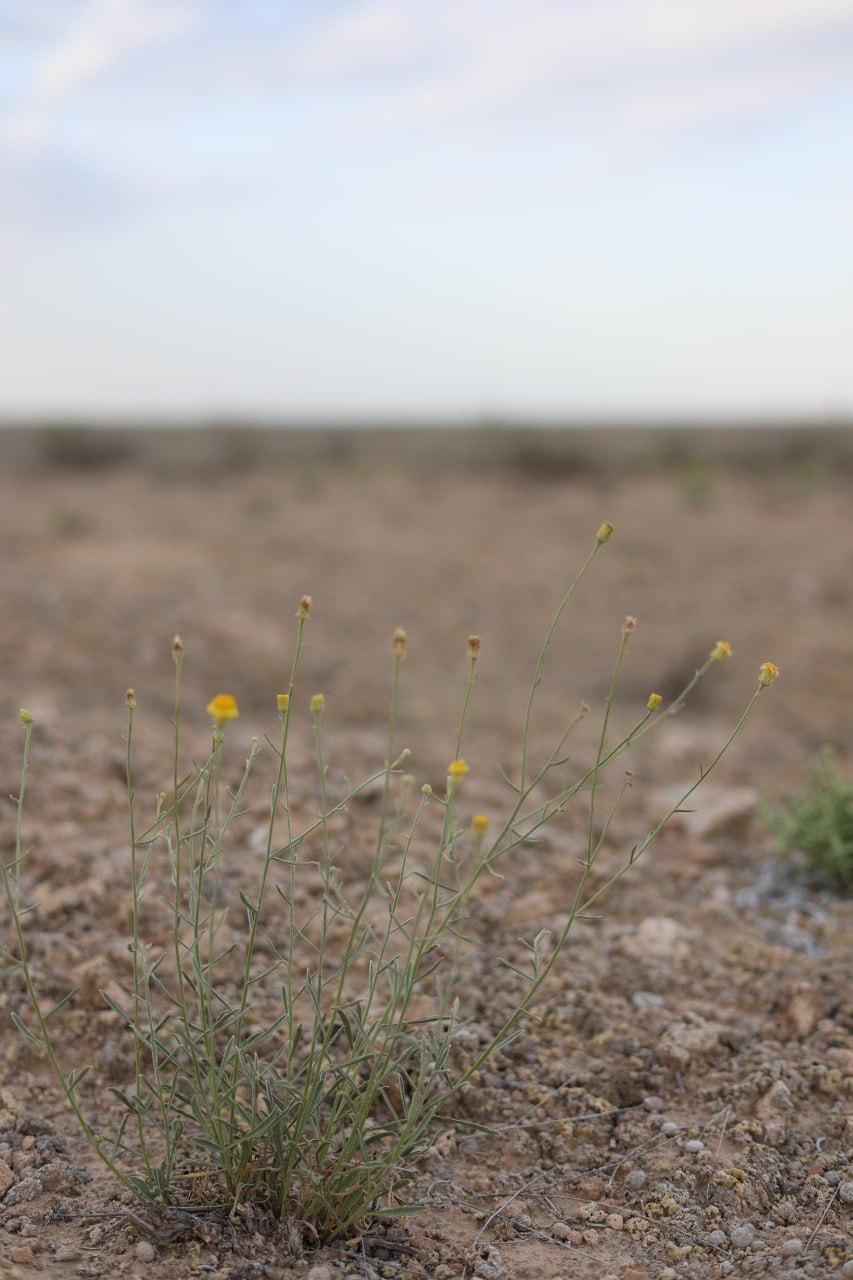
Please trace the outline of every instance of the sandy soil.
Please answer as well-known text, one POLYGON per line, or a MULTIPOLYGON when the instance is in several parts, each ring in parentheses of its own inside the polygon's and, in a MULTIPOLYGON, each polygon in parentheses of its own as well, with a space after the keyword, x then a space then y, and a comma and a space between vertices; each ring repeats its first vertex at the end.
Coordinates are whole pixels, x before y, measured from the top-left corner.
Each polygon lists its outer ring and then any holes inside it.
MULTIPOLYGON (((465 1101, 466 1115, 492 1125, 493 1135, 448 1131, 425 1163, 415 1191, 429 1207, 405 1229, 298 1258, 266 1223, 139 1221, 94 1165, 41 1061, 16 1037, 8 1015, 25 1007, 18 980, 8 977, 0 993, 4 1030, 0 1085, 0 1275, 174 1277, 372 1277, 654 1278, 852 1275, 853 1019, 849 904, 803 882, 775 848, 760 805, 801 782, 822 743, 834 746, 841 769, 853 772, 853 535, 850 476, 813 466, 731 470, 693 465, 629 473, 473 466, 387 466, 354 453, 339 467, 328 462, 175 478, 142 469, 44 470, 0 477, 2 792, 17 792, 22 705, 35 715, 24 884, 38 907, 27 923, 42 987, 56 996, 84 980, 61 1040, 70 1067, 81 1052, 95 1065, 84 1098, 94 1112, 109 1105, 107 1086, 128 1083, 129 1048, 96 987, 116 980, 128 936, 127 833, 122 771, 125 687, 134 686, 139 703, 137 792, 143 802, 167 783, 173 633, 187 644, 184 704, 189 750, 207 744, 206 701, 221 689, 236 694, 243 713, 228 737, 238 768, 250 737, 275 728, 275 694, 287 681, 299 595, 314 597, 298 696, 326 693, 329 779, 358 778, 382 763, 392 629, 409 631, 400 731, 415 779, 440 785, 452 750, 470 632, 484 644, 466 742, 465 805, 492 814, 507 803, 496 765, 513 769, 532 665, 555 605, 605 518, 617 526, 549 654, 531 750, 545 751, 582 698, 600 713, 625 614, 639 618, 619 696, 616 727, 629 724, 652 690, 672 697, 720 637, 732 642, 734 659, 714 669, 689 706, 631 753, 632 789, 603 853, 608 867, 661 817, 671 792, 711 759, 753 691, 760 662, 771 658, 783 671, 688 816, 672 822, 641 863, 607 898, 600 920, 581 925, 520 1038, 485 1071, 465 1101)), ((489 885, 471 920, 482 940, 459 987, 473 1022, 468 1044, 487 1034, 513 995, 512 978, 497 964, 542 927, 555 927, 572 884, 583 813, 569 814, 489 885)), ((356 806, 339 836, 344 856, 376 815, 356 806)), ((310 745, 306 736, 293 761, 309 805, 310 745)), ((14 807, 7 803, 0 830, 5 857, 14 849, 14 807)))

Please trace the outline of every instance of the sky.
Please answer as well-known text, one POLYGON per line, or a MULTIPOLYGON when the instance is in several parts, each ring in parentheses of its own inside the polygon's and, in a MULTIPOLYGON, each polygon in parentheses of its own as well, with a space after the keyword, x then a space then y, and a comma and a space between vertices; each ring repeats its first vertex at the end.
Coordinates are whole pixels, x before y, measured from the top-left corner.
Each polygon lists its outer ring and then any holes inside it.
POLYGON ((251 415, 263 418, 474 418, 847 416, 853 414, 853 0, 0 0, 0 415, 92 417, 251 415))

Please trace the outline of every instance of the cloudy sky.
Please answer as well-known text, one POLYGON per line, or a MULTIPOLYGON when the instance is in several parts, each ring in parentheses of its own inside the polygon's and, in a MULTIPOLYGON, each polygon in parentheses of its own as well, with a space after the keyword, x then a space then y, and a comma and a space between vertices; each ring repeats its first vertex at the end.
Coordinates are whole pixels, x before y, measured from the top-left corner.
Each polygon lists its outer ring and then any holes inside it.
POLYGON ((850 414, 853 410, 853 0, 0 0, 0 413, 337 415, 850 414))

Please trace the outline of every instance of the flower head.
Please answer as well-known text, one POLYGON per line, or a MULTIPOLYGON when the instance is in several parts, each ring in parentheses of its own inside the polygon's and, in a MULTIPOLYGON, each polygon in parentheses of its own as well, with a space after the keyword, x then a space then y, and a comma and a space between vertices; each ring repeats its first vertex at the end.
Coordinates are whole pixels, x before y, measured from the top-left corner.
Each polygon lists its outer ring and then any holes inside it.
POLYGON ((780 669, 773 663, 768 661, 761 664, 759 679, 759 684, 764 687, 768 686, 780 675, 780 669))
POLYGON ((661 695, 657 693, 653 693, 648 697, 647 708, 650 712, 654 712, 658 710, 662 704, 663 699, 661 695))
POLYGON ((596 535, 597 543, 602 544, 608 542, 612 536, 614 529, 613 523, 606 521, 600 525, 596 535))
POLYGON ((323 693, 317 693, 312 696, 310 705, 312 713, 316 715, 320 715, 324 709, 325 699, 323 693))
POLYGON ((172 651, 173 657, 176 663, 180 662, 185 652, 185 647, 180 636, 176 634, 173 639, 172 644, 172 651))
POLYGON ((288 693, 281 693, 276 695, 277 709, 282 713, 286 712, 289 706, 289 702, 290 698, 288 693))
POLYGON ((724 640, 718 640, 710 655, 711 660, 717 662, 721 661, 732 656, 732 647, 730 643, 724 640))
POLYGON ((31 712, 25 708, 21 708, 19 714, 21 722, 26 725, 32 725, 34 721, 31 712))
POLYGON ((213 698, 206 708, 208 714, 212 716, 217 726, 221 727, 224 723, 238 717, 239 712, 236 700, 232 695, 221 693, 213 698))
POLYGON ((125 699, 127 708, 130 710, 136 709, 137 705, 134 689, 129 687, 126 691, 126 697, 125 699))
POLYGON ((482 836, 485 834, 488 827, 489 820, 487 816, 482 814, 474 814, 472 821, 472 829, 475 835, 482 836))
POLYGON ((637 623, 636 617, 629 615, 625 617, 621 632, 627 637, 636 629, 637 623))
POLYGON ((455 781, 461 780, 470 770, 466 761, 460 758, 451 762, 448 767, 448 776, 455 781))
POLYGON ((394 655, 401 659, 405 657, 407 649, 407 632, 401 627, 397 627, 393 633, 392 642, 394 655))
POLYGON ((468 657, 473 661, 479 660, 481 647, 481 639, 479 635, 473 634, 468 637, 468 657))
POLYGON ((297 612, 296 617, 301 621, 307 620, 310 615, 311 601, 311 597, 308 595, 302 595, 297 612))

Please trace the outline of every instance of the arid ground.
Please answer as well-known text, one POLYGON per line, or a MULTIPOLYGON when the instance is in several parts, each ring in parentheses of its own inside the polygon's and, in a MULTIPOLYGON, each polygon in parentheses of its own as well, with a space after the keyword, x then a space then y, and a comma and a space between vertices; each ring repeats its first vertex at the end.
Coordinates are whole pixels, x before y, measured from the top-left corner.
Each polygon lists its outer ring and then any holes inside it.
MULTIPOLYGON (((126 687, 137 696, 137 802, 144 811, 168 783, 174 633, 186 644, 184 707, 188 751, 203 752, 210 730, 204 707, 217 691, 233 692, 242 710, 225 743, 238 773, 251 737, 276 731, 275 695, 287 683, 300 595, 314 599, 296 697, 306 708, 294 731, 293 784, 306 814, 315 803, 308 698, 324 692, 329 785, 382 767, 394 627, 408 631, 399 732, 415 780, 442 787, 465 682, 467 636, 479 633, 483 647, 466 733, 463 809, 498 817, 508 803, 498 764, 512 775, 535 657, 556 605, 605 519, 615 525, 548 652, 530 752, 541 759, 585 698, 591 723, 601 714, 625 615, 637 616, 611 732, 633 723, 652 691, 673 698, 720 638, 734 655, 711 670, 689 703, 618 764, 632 784, 600 857, 609 873, 717 753, 755 689, 760 663, 771 659, 782 672, 698 795, 577 931, 513 1045, 484 1069, 460 1102, 460 1114, 492 1127, 487 1134, 447 1126, 411 1191, 427 1208, 404 1225, 299 1257, 269 1224, 220 1214, 142 1219, 97 1165, 64 1109, 45 1062, 20 1039, 9 1018, 26 1007, 18 975, 0 986, 0 1275, 188 1277, 329 1280, 336 1277, 680 1280, 749 1275, 853 1276, 853 904, 805 881, 769 831, 764 808, 803 782, 825 743, 845 774, 853 774, 853 473, 816 455, 798 461, 690 459, 622 468, 535 458, 442 460, 442 450, 404 466, 372 451, 247 467, 205 467, 201 435, 197 461, 76 465, 73 453, 48 465, 5 468, 0 478, 2 794, 18 794, 23 706, 36 718, 25 827, 24 897, 38 905, 26 922, 38 983, 51 998, 79 986, 58 1036, 65 1066, 93 1065, 80 1096, 101 1120, 133 1073, 128 1035, 98 993, 125 984, 129 910, 124 742, 126 687)), ((518 991, 499 958, 518 959, 522 939, 558 927, 576 876, 586 817, 582 802, 491 878, 471 911, 477 945, 459 984, 471 1025, 460 1038, 461 1057, 490 1033, 518 991)), ((359 852, 376 811, 356 804, 334 833, 341 867, 363 875, 359 852)), ((15 807, 7 801, 0 828, 4 857, 14 856, 15 807)), ((592 742, 584 728, 573 751, 582 770, 592 742)), ((249 839, 234 884, 259 855, 249 839)))

